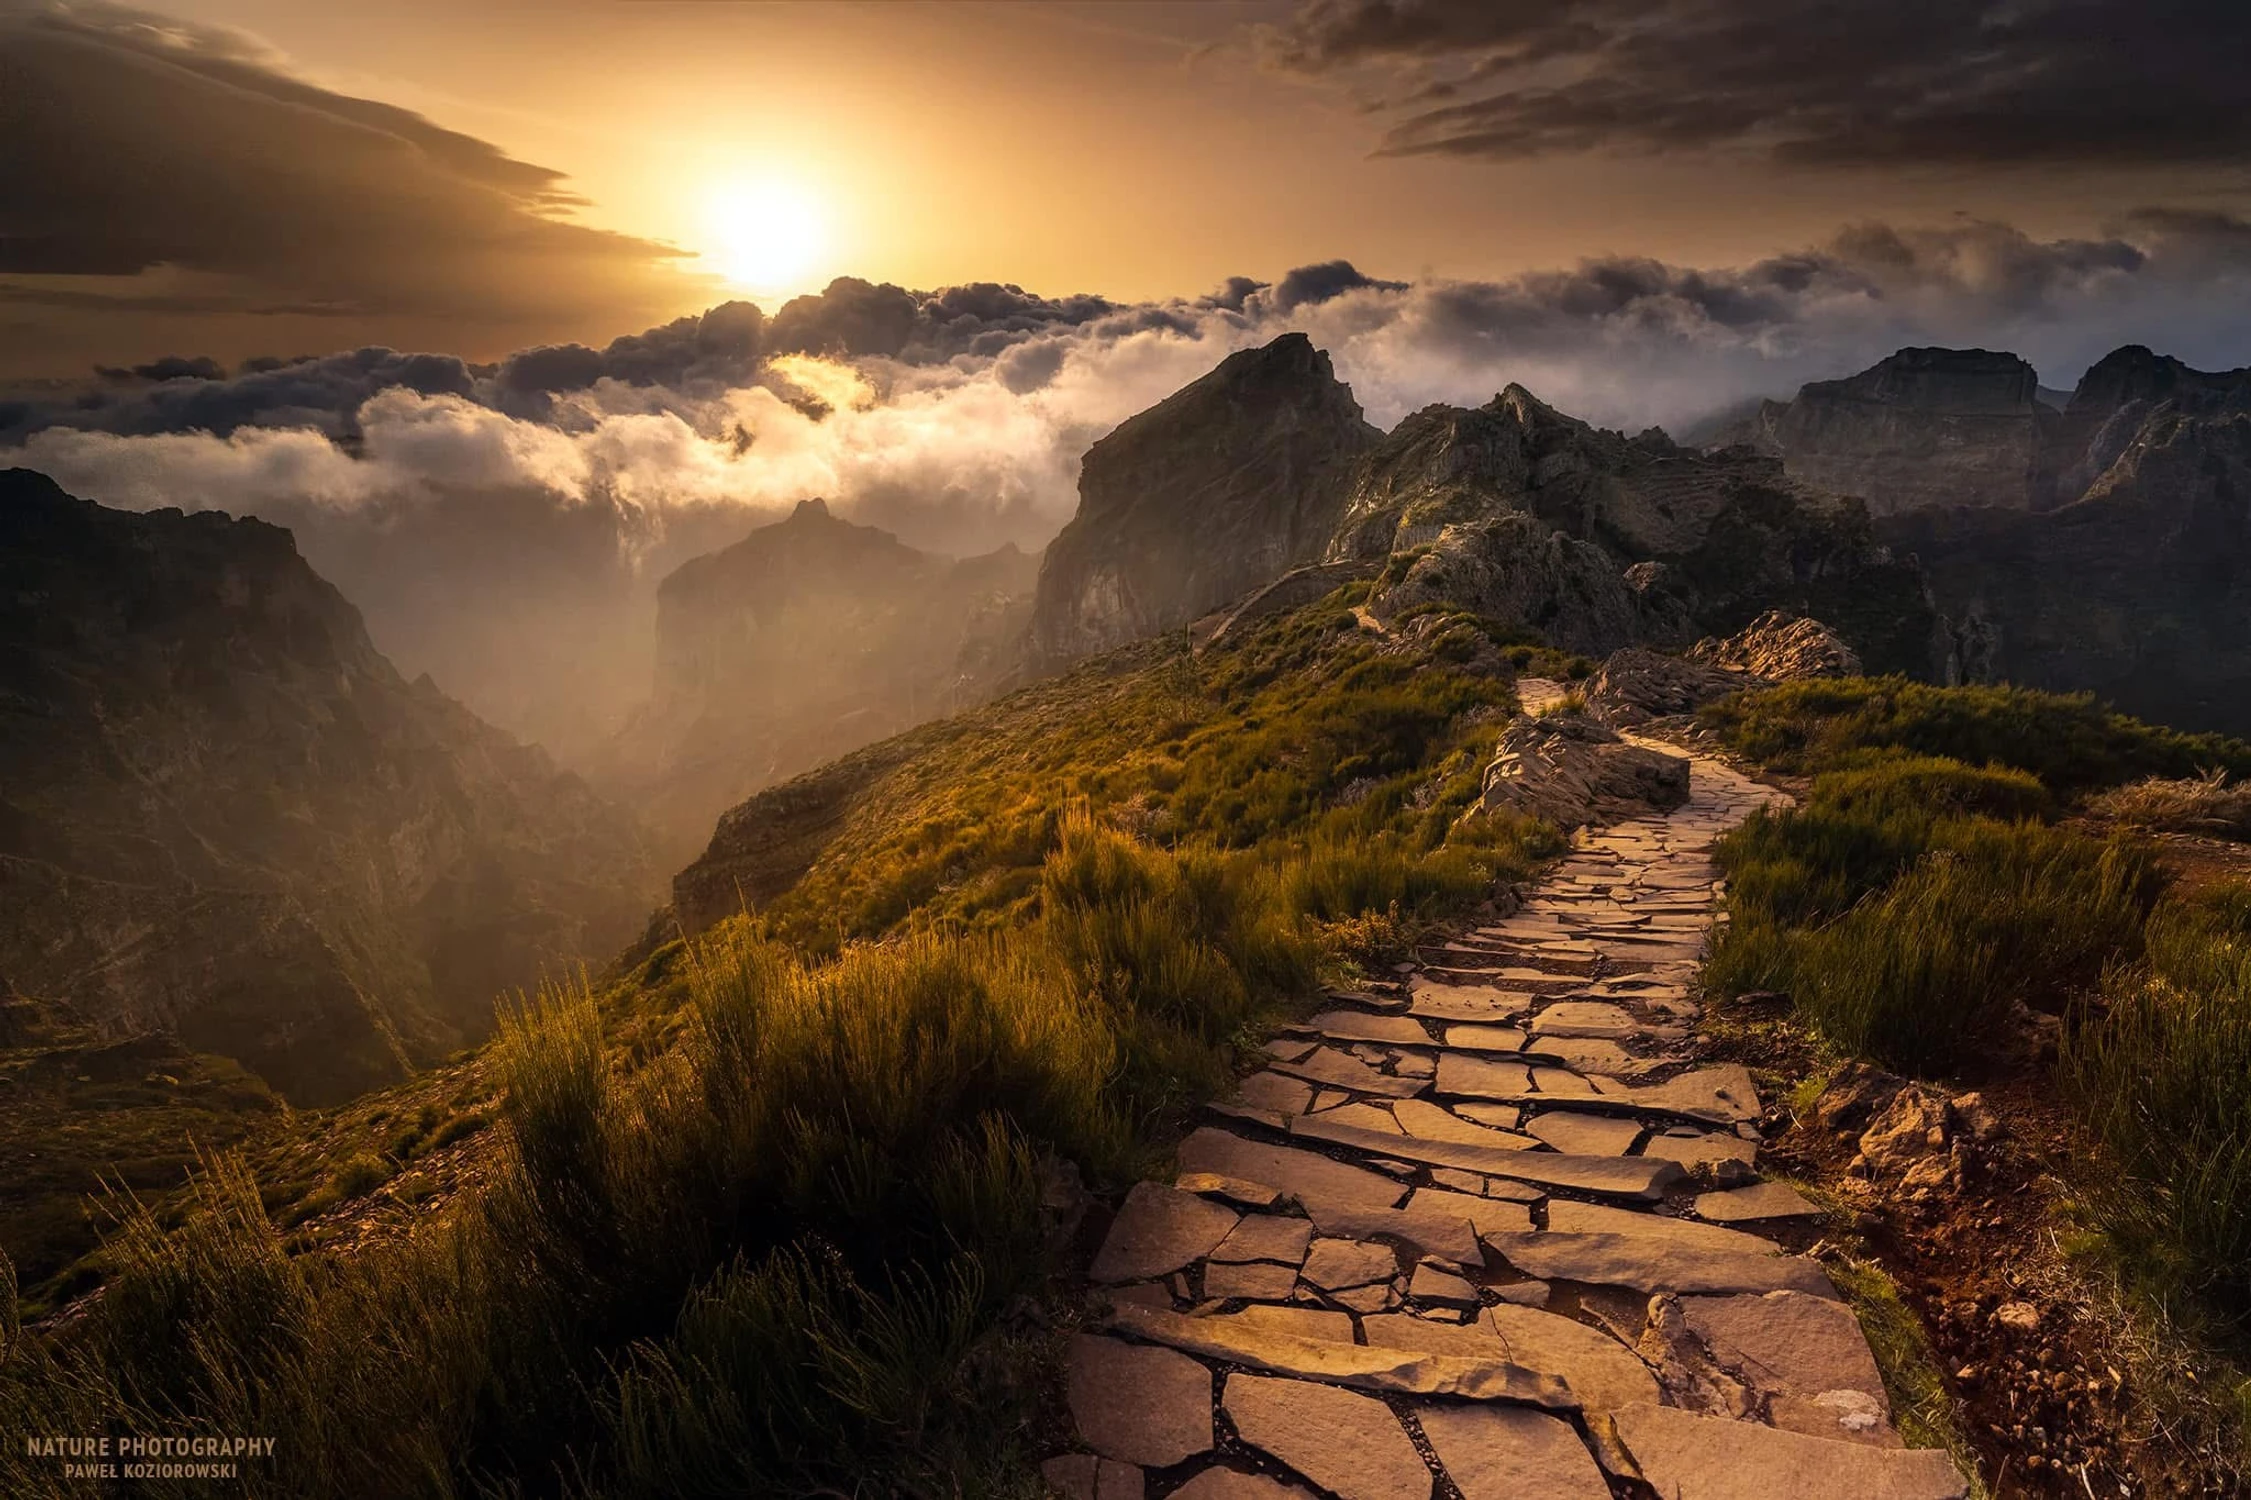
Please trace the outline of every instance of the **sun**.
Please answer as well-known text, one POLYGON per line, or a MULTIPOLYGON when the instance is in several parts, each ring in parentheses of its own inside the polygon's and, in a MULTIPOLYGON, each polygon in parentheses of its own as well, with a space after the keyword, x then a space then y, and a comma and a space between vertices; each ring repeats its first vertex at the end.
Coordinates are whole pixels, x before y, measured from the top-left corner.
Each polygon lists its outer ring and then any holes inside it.
POLYGON ((827 247, 827 216, 819 200, 796 184, 780 180, 734 181, 714 189, 705 200, 705 218, 711 245, 704 255, 731 284, 745 291, 776 293, 800 290, 827 247))

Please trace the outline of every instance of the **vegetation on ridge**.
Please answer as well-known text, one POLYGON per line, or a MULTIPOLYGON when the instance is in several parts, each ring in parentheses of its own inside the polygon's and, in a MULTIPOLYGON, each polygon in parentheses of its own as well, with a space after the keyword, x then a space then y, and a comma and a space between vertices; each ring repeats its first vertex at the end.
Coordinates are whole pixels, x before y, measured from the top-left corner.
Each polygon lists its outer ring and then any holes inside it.
MULTIPOLYGON (((1143 1172, 1189 1099, 1229 1081, 1238 1043, 1311 993, 1321 972, 1397 938, 1418 914, 1481 897, 1555 848, 1553 831, 1511 820, 1461 820, 1508 689, 1450 621, 1411 640, 1370 641, 1336 602, 1279 619, 1185 668, 1177 654, 1130 655, 911 739, 924 749, 881 807, 924 809, 921 822, 874 815, 847 828, 797 896, 659 950, 602 986, 557 986, 511 1009, 481 1065, 506 1095, 481 1188, 345 1254, 293 1253, 240 1155, 210 1161, 185 1205, 127 1206, 105 1294, 67 1329, 0 1347, 0 1426, 16 1432, 207 1429, 278 1436, 276 1461, 246 1467, 246 1494, 359 1495, 377 1473, 388 1493, 642 1496, 990 1493, 1019 1471, 1042 1395, 1032 1376, 1053 1337, 1039 1303, 1074 1174, 1120 1183, 1143 1172), (993 717, 1049 718, 1047 730, 1007 741, 993 717)), ((0 1489, 29 1496, 61 1490, 57 1466, 0 1450, 0 1489)), ((401 1104, 392 1122, 408 1156, 452 1123, 401 1104)))

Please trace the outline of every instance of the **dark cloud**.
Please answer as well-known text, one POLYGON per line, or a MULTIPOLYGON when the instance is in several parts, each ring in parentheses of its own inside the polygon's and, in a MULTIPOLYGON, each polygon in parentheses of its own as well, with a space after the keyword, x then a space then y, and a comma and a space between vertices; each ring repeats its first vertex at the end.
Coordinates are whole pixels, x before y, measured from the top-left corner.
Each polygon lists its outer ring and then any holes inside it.
POLYGON ((1381 151, 1506 159, 1589 151, 1656 153, 1737 147, 1810 164, 2239 164, 2251 158, 2251 111, 2244 108, 2244 59, 2251 54, 2251 7, 2237 0, 1899 0, 1865 4, 1818 0, 1309 0, 1290 21, 1258 33, 1263 55, 1285 70, 1378 79, 1376 101, 1392 113, 1381 151))
POLYGON ((676 305, 691 286, 669 268, 675 253, 664 246, 567 222, 556 214, 575 203, 558 174, 391 105, 339 95, 295 79, 238 35, 90 0, 0 0, 0 131, 8 161, 0 176, 0 278, 0 296, 19 304, 80 310, 454 316, 489 324, 607 309, 676 305))
POLYGON ((1287 313, 1299 307, 1321 303, 1350 291, 1372 288, 1395 291, 1404 289, 1405 283, 1372 279, 1362 274, 1349 262, 1341 259, 1292 269, 1273 290, 1272 300, 1275 311, 1287 313))

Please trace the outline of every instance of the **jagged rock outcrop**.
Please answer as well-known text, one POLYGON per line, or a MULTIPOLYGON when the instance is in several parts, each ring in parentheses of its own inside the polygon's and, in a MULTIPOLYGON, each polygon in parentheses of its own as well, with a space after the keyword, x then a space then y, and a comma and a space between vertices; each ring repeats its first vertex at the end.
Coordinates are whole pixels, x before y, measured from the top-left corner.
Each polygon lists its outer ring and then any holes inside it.
POLYGON ((2046 462, 2050 436, 2060 424, 2057 414, 2039 399, 2037 373, 2013 353, 1909 347, 1848 378, 1806 384, 1788 403, 1771 401, 1719 437, 1779 456, 1793 479, 1863 500, 1873 516, 1968 504, 2032 510, 2051 502, 2046 462))
POLYGON ((787 518, 675 570, 658 588, 656 677, 650 702, 613 742, 602 780, 643 811, 668 866, 676 866, 702 847, 720 813, 766 786, 906 727, 983 701, 1014 671, 1038 562, 1012 547, 961 561, 909 548, 889 533, 836 518, 819 500, 809 500, 787 518))
POLYGON ((1532 627, 1557 649, 1598 656, 1634 640, 1676 638, 1693 631, 1670 595, 1647 595, 1633 587, 1610 554, 1591 542, 1575 540, 1536 517, 1519 513, 1443 528, 1433 543, 1409 561, 1397 581, 1386 584, 1371 600, 1370 612, 1387 623, 1437 605, 1532 627))
POLYGON ((1771 609, 1734 636, 1701 640, 1686 653, 1691 661, 1747 674, 1771 682, 1814 677, 1845 677, 1861 675, 1862 664, 1857 654, 1834 631, 1820 621, 1771 609))
POLYGON ((1863 507, 1790 480, 1777 459, 1740 448, 1709 454, 1683 448, 1655 429, 1630 439, 1558 413, 1516 385, 1481 409, 1429 408, 1408 419, 1361 461, 1331 556, 1374 556, 1431 547, 1399 583, 1380 586, 1370 606, 1379 616, 1438 601, 1570 636, 1576 649, 1602 652, 1633 641, 1682 646, 1698 635, 1738 630, 1765 609, 1780 606, 1831 619, 1879 669, 1930 675, 1941 665, 1938 622, 1915 568, 1877 543, 1863 507))
POLYGON ((657 892, 636 827, 577 780, 420 680, 409 684, 371 644, 356 610, 301 560, 287 530, 214 512, 123 513, 73 499, 40 474, 0 472, 0 989, 60 1003, 106 1038, 169 1032, 196 1051, 234 1058, 299 1103, 330 1103, 447 1053, 488 1028, 495 994, 615 951, 633 932, 657 892))
POLYGON ((2051 513, 2024 516, 1969 509, 1893 518, 1886 531, 1895 544, 1920 556, 1936 599, 1955 629, 1962 675, 2060 690, 2089 690, 2130 713, 2186 727, 2251 733, 2251 532, 2251 413, 2197 417, 2164 407, 2146 420, 2128 447, 2083 497, 2051 513))
POLYGON ((1547 820, 1564 829, 1611 821, 1680 806, 1689 796, 1689 759, 1627 743, 1611 730, 1582 712, 1565 710, 1534 717, 1518 717, 1505 728, 1485 773, 1481 806, 1488 811, 1505 809, 1547 820))
POLYGON ((1380 437, 1332 371, 1328 357, 1300 333, 1228 357, 1209 374, 1123 424, 1088 450, 1082 463, 1079 511, 1048 548, 1041 566, 1030 634, 1033 660, 1045 669, 1187 624, 1324 555, 1341 512, 1355 461, 1380 437))
POLYGON ((1612 653, 1590 681, 1585 694, 1590 711, 1609 725, 1628 727, 1689 712, 1707 702, 1744 689, 1798 678, 1858 675, 1862 667, 1856 654, 1832 631, 1819 621, 1770 611, 1733 637, 1703 639, 1679 657, 1631 646, 1612 653))

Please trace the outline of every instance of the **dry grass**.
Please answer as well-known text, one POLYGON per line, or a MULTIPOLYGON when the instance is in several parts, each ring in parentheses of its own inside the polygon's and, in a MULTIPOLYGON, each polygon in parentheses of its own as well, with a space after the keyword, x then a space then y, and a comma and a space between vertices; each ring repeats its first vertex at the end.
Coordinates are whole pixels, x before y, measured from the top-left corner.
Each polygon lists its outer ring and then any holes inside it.
POLYGON ((2127 826, 2146 830, 2198 834, 2230 840, 2251 840, 2251 783, 2232 781, 2224 769, 2215 768, 2190 778, 2151 777, 2097 794, 2086 803, 2088 812, 2127 826))

